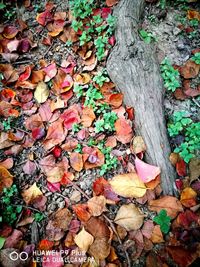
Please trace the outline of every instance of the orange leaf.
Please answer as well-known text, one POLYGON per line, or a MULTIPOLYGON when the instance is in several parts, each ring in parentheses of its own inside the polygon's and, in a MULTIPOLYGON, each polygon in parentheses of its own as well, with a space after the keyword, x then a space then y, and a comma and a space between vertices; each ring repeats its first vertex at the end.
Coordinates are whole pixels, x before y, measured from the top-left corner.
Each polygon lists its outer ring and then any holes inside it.
POLYGON ((90 219, 91 215, 89 211, 88 205, 86 204, 79 204, 72 206, 72 207, 78 218, 80 220, 84 222, 88 221, 90 219))
POLYGON ((127 120, 122 118, 121 118, 119 119, 115 122, 115 123, 116 134, 117 140, 124 144, 129 143, 131 140, 133 135, 131 126, 129 124, 127 120))
POLYGON ((88 107, 84 107, 83 110, 82 117, 81 121, 82 119, 82 125, 85 127, 89 127, 91 126, 93 122, 96 117, 94 112, 92 108, 88 107))
POLYGON ((123 94, 119 93, 115 93, 117 94, 111 94, 108 99, 109 104, 114 108, 118 108, 122 105, 123 99, 123 94))
POLYGON ((52 241, 46 240, 48 239, 44 239, 40 241, 38 245, 38 249, 41 250, 51 250, 53 248, 54 244, 54 242, 52 241))
POLYGON ((79 172, 82 170, 83 166, 83 159, 81 154, 76 152, 72 152, 74 153, 71 153, 70 158, 70 163, 73 169, 79 172))
POLYGON ((149 203, 149 209, 158 213, 160 212, 160 210, 164 209, 167 211, 167 215, 171 217, 171 218, 175 218, 179 212, 182 212, 183 210, 181 203, 176 197, 169 196, 165 196, 161 198, 156 200, 150 200, 149 203))
POLYGON ((192 10, 188 10, 187 13, 187 18, 191 20, 194 19, 198 19, 196 20, 200 21, 200 13, 198 11, 192 10))
POLYGON ((118 0, 106 0, 106 5, 110 7, 115 5, 120 1, 118 0))
POLYGON ((0 167, 0 193, 2 192, 4 188, 8 188, 12 186, 13 182, 13 177, 10 173, 5 167, 1 166, 0 167))
POLYGON ((43 12, 38 14, 36 18, 37 21, 40 25, 45 26, 47 26, 45 25, 53 19, 52 17, 52 13, 51 15, 50 11, 47 10, 43 12))
POLYGON ((195 78, 198 74, 200 69, 200 65, 196 64, 194 61, 190 60, 188 60, 183 67, 180 68, 180 72, 182 76, 186 79, 195 78))
POLYGON ((154 226, 154 227, 151 237, 151 241, 156 244, 164 242, 163 235, 160 229, 160 227, 161 226, 158 225, 154 226))
POLYGON ((35 182, 33 185, 26 190, 25 189, 22 193, 22 196, 24 200, 27 205, 34 202, 34 200, 38 198, 39 196, 43 195, 43 194, 39 188, 37 186, 35 182))
POLYGON ((183 206, 184 205, 185 207, 189 207, 188 208, 196 205, 196 200, 197 194, 191 187, 187 187, 182 191, 181 195, 180 200, 183 206))

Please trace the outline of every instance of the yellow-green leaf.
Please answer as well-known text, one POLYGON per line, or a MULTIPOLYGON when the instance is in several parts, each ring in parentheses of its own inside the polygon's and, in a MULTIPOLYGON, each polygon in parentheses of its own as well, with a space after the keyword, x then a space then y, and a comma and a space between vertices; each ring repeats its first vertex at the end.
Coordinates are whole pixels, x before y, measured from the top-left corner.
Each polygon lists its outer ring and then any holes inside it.
POLYGON ((47 99, 49 95, 49 90, 47 84, 42 81, 40 82, 39 82, 34 93, 34 97, 37 101, 39 103, 44 103, 47 99))

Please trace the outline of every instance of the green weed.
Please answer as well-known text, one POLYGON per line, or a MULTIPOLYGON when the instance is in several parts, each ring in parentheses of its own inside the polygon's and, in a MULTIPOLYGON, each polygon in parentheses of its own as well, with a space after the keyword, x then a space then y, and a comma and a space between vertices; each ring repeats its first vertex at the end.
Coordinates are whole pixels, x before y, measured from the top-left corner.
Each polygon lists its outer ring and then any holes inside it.
POLYGON ((158 215, 153 218, 153 221, 159 225, 160 225, 160 228, 163 233, 166 234, 169 232, 171 223, 170 224, 171 219, 172 218, 168 216, 166 210, 162 209, 158 214, 158 215))

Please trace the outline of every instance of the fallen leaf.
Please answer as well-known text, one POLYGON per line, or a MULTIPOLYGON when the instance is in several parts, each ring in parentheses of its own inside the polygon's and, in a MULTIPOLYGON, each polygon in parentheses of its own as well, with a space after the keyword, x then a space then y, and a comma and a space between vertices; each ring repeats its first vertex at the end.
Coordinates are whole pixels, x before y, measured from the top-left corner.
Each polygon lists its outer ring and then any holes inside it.
POLYGON ((200 21, 200 13, 198 11, 192 10, 188 10, 187 13, 187 17, 189 20, 198 19, 196 20, 200 21))
POLYGON ((14 229, 11 235, 8 237, 7 238, 4 245, 4 248, 14 248, 18 245, 18 241, 19 243, 23 237, 23 233, 20 230, 14 229))
POLYGON ((13 177, 10 173, 5 167, 1 166, 0 167, 0 190, 1 194, 4 188, 8 188, 12 186, 13 182, 13 177))
POLYGON ((43 69, 44 73, 46 74, 44 82, 48 82, 49 81, 54 77, 56 76, 57 72, 57 68, 55 63, 53 63, 49 65, 43 69))
POLYGON ((123 205, 122 205, 118 211, 116 216, 114 220, 115 223, 123 227, 128 231, 135 230, 139 229, 142 225, 144 220, 144 216, 142 213, 134 204, 130 203, 131 204, 123 205))
POLYGON ((85 127, 90 127, 95 119, 96 117, 94 112, 92 108, 88 107, 84 107, 83 110, 81 121, 82 121, 82 125, 85 127))
POLYGON ((184 206, 189 208, 196 205, 196 201, 197 193, 190 187, 186 187, 181 193, 180 201, 182 204, 184 206))
POLYGON ((125 119, 119 118, 121 119, 119 119, 115 122, 116 136, 117 140, 123 144, 129 143, 131 141, 133 134, 132 129, 127 120, 125 119))
POLYGON ((28 189, 23 191, 22 194, 22 196, 24 200, 27 205, 31 204, 36 198, 44 194, 42 192, 37 186, 35 182, 33 185, 28 188, 28 189))
POLYGON ((92 244, 94 241, 94 237, 86 231, 85 230, 83 226, 83 229, 75 236, 74 240, 76 244, 82 251, 87 252, 89 248, 92 244))
POLYGON ((53 18, 51 12, 47 10, 43 12, 38 14, 36 18, 37 21, 40 25, 45 26, 46 26, 48 22, 52 21, 53 18))
POLYGON ((38 249, 41 250, 45 250, 43 251, 50 250, 53 248, 54 244, 54 242, 52 241, 50 241, 46 239, 42 239, 39 243, 38 245, 38 249))
POLYGON ((13 39, 18 33, 18 29, 14 26, 5 26, 4 30, 3 31, 3 36, 8 39, 13 39))
POLYGON ((153 180, 159 175, 161 171, 159 167, 148 164, 144 162, 137 157, 135 159, 135 165, 136 171, 141 180, 145 183, 147 183, 153 180))
POLYGON ((90 219, 91 215, 89 211, 88 205, 86 204, 79 204, 72 206, 72 207, 78 218, 80 220, 84 222, 86 222, 90 219))
POLYGON ((106 0, 106 5, 110 7, 115 5, 120 1, 118 0, 106 0))
POLYGON ((115 176, 110 182, 110 184, 114 192, 121 196, 126 197, 140 197, 144 196, 146 192, 146 188, 144 184, 140 179, 136 173, 129 173, 127 174, 123 174, 115 176))
POLYGON ((39 103, 44 103, 47 99, 49 95, 49 90, 47 84, 42 81, 40 82, 39 82, 34 93, 34 97, 37 101, 39 103))
POLYGON ((182 76, 186 79, 195 78, 198 74, 200 69, 200 65, 196 64, 194 61, 190 60, 188 60, 185 64, 185 65, 180 68, 180 72, 182 76))
POLYGON ((14 163, 13 158, 9 158, 5 159, 5 160, 0 162, 0 167, 3 167, 7 169, 11 169, 13 167, 14 163))
POLYGON ((70 158, 70 163, 73 169, 79 172, 82 170, 83 166, 83 161, 82 154, 76 152, 72 152, 74 153, 71 153, 70 158))
POLYGON ((33 174, 36 170, 36 165, 33 161, 27 160, 27 161, 23 167, 23 170, 25 174, 29 174, 29 175, 33 174))
POLYGON ((146 151, 146 146, 142 137, 143 136, 135 136, 132 141, 132 147, 131 147, 134 153, 136 154, 146 151))
POLYGON ((180 158, 180 160, 179 158, 175 166, 176 168, 176 170, 179 176, 186 176, 187 172, 187 168, 186 164, 184 160, 180 158))
POLYGON ((106 198, 103 196, 95 196, 88 200, 87 205, 88 203, 89 212, 90 212, 92 216, 100 216, 105 210, 106 212, 106 198))
POLYGON ((199 178, 200 174, 200 159, 196 158, 194 158, 190 160, 189 165, 190 180, 190 184, 191 183, 199 178))
POLYGON ((150 238, 153 243, 156 244, 164 242, 163 235, 160 229, 160 225, 156 225, 156 227, 155 225, 152 233, 151 238, 150 238))
POLYGON ((169 196, 165 196, 158 199, 149 201, 149 205, 148 206, 151 211, 155 211, 158 213, 163 209, 165 209, 167 211, 167 215, 171 217, 172 219, 176 217, 178 213, 183 211, 183 209, 181 203, 176 197, 169 196))

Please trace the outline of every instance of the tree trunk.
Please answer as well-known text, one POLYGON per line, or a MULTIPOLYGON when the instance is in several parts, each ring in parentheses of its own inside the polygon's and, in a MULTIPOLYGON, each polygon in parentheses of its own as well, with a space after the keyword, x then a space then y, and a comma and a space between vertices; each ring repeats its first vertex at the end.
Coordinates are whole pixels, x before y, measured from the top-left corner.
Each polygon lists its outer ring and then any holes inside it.
POLYGON ((164 117, 163 102, 164 91, 158 63, 156 59, 155 52, 153 46, 142 41, 138 35, 138 26, 141 15, 144 9, 144 0, 121 0, 114 12, 117 19, 116 32, 116 44, 107 61, 107 71, 112 80, 116 85, 124 94, 126 105, 133 106, 135 110, 135 130, 137 135, 141 135, 144 139, 147 149, 145 156, 148 163, 156 165, 161 168, 161 181, 164 194, 173 194, 173 184, 175 177, 175 172, 169 160, 170 148, 166 130, 166 126, 164 117))

